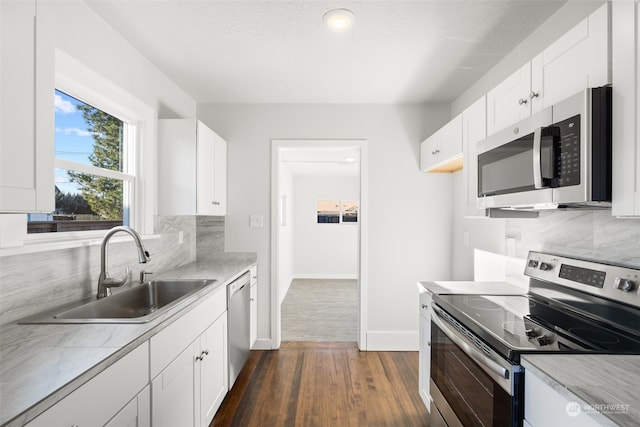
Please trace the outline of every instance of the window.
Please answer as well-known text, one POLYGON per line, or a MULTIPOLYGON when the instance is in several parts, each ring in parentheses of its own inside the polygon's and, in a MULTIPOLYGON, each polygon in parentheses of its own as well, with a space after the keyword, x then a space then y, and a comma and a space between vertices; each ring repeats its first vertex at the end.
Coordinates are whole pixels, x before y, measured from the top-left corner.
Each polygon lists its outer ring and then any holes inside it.
POLYGON ((317 223, 358 223, 358 209, 359 203, 356 201, 323 200, 318 200, 316 205, 317 219, 317 223))
POLYGON ((30 214, 28 218, 28 233, 37 233, 110 229, 118 225, 130 225, 129 216, 135 182, 130 160, 133 156, 136 134, 134 125, 94 106, 59 90, 55 90, 55 211, 49 214, 30 214))

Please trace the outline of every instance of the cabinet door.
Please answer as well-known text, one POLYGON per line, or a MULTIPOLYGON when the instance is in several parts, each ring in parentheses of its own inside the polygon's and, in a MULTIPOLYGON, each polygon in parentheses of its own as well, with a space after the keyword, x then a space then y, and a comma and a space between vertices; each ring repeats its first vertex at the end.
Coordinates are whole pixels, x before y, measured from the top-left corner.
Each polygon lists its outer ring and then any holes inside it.
POLYGON ((598 87, 611 83, 609 41, 609 10, 610 4, 605 4, 583 21, 552 44, 532 60, 531 92, 537 96, 531 97, 531 102, 533 113, 539 111, 579 92, 589 87, 598 87))
POLYGON ((252 285, 250 289, 250 348, 252 348, 255 343, 257 339, 257 289, 257 285, 252 285))
POLYGON ((462 112, 462 126, 463 144, 464 160, 463 177, 465 185, 467 216, 485 216, 485 209, 477 209, 477 179, 478 175, 477 164, 477 151, 476 146, 478 142, 486 138, 486 97, 484 96, 462 112))
POLYGON ((149 381, 148 373, 149 349, 148 343, 144 343, 122 358, 30 422, 29 427, 69 426, 73 425, 84 426, 96 426, 103 425, 128 404, 128 402, 142 390, 149 381))
POLYGON ((419 392, 427 409, 430 409, 430 394, 429 390, 430 384, 430 363, 431 349, 430 345, 431 331, 431 326, 429 308, 431 301, 431 296, 426 292, 420 293, 420 326, 419 337, 420 341, 419 348, 419 392))
POLYGON ((223 139, 201 122, 198 122, 197 127, 198 140, 197 147, 197 176, 198 174, 197 191, 198 196, 197 209, 199 215, 226 215, 226 143, 223 139))
POLYGON ((463 150, 462 139, 462 116, 458 115, 445 125, 440 131, 439 142, 438 163, 447 162, 462 155, 463 150))
POLYGON ((254 265, 250 270, 250 335, 250 348, 252 348, 255 343, 257 339, 257 327, 258 323, 257 314, 257 284, 258 280, 257 275, 257 266, 254 265))
POLYGON ((194 393, 195 389, 194 378, 194 367, 197 350, 196 343, 192 343, 152 381, 152 425, 156 427, 195 426, 194 419, 194 393))
POLYGON ((421 169, 424 173, 428 171, 434 166, 438 163, 439 143, 439 131, 438 131, 421 143, 420 150, 420 155, 421 169))
POLYGON ((2 68, 0 75, 0 168, 0 212, 50 212, 54 210, 54 141, 54 108, 53 104, 54 84, 54 20, 48 7, 44 2, 38 5, 40 9, 36 17, 36 0, 20 1, 8 0, 0 2, 0 61, 2 68))
POLYGON ((637 126, 640 121, 640 78, 637 64, 640 59, 640 6, 637 1, 617 1, 612 3, 612 52, 613 82, 612 86, 613 116, 613 149, 612 153, 613 159, 612 214, 616 216, 640 216, 640 145, 640 133, 637 126))
POLYGON ((497 86, 487 93, 487 135, 490 135, 524 118, 528 117, 531 113, 529 98, 531 83, 531 63, 527 63, 497 86))
POLYGON ((151 427, 150 414, 150 390, 148 385, 140 394, 133 399, 113 418, 104 427, 151 427))
POLYGON ((197 426, 208 427, 225 396, 228 388, 227 345, 227 320, 226 314, 217 319, 200 337, 200 352, 196 364, 196 408, 197 426))
POLYGON ((194 120, 172 119, 158 120, 158 215, 195 215, 197 211, 196 200, 196 186, 197 176, 195 159, 197 154, 196 149, 196 125, 194 120))

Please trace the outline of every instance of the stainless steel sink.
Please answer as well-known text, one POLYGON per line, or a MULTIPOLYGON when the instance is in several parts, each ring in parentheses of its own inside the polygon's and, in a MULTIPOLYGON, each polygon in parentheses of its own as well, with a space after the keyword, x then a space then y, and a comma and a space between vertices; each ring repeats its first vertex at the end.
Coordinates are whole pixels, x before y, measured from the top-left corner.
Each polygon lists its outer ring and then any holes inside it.
POLYGON ((44 323, 143 323, 151 321, 179 302, 214 282, 214 280, 155 280, 114 294, 108 297, 74 306, 67 306, 45 312, 17 321, 21 324, 44 323))

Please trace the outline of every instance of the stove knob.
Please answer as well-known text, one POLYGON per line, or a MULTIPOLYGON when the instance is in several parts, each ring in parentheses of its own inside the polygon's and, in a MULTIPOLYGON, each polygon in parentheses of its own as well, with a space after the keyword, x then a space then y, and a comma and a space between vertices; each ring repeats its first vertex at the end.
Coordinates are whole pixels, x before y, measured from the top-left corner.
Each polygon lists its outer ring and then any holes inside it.
POLYGON ((618 278, 616 278, 614 282, 614 286, 618 289, 625 292, 629 292, 635 290, 636 288, 636 284, 632 281, 628 279, 618 278))
POLYGON ((529 260, 528 265, 529 267, 533 268, 537 268, 539 264, 539 262, 535 260, 529 260))
POLYGON ((553 265, 548 263, 542 262, 540 264, 540 270, 545 271, 549 271, 553 269, 553 265))
POLYGON ((542 336, 537 338, 538 344, 541 346, 546 346, 551 344, 552 342, 552 340, 547 336, 542 336))

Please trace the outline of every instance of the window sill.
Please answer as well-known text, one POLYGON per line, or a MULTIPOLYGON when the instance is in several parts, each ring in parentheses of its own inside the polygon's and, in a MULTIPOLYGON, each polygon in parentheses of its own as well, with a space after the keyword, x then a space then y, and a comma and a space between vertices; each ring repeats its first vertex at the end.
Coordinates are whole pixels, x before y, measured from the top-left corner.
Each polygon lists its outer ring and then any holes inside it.
MULTIPOLYGON (((72 236, 58 237, 60 236, 50 236, 27 239, 22 246, 10 247, 0 249, 0 257, 26 254, 50 251, 82 247, 97 246, 101 244, 105 231, 103 230, 97 233, 90 232, 91 234, 82 237, 72 236)), ((109 242, 122 242, 131 240, 130 236, 123 235, 113 237, 109 242)), ((149 235, 141 235, 142 241, 158 239, 162 236, 158 234, 153 234, 149 235)))

